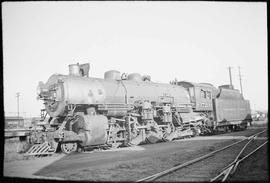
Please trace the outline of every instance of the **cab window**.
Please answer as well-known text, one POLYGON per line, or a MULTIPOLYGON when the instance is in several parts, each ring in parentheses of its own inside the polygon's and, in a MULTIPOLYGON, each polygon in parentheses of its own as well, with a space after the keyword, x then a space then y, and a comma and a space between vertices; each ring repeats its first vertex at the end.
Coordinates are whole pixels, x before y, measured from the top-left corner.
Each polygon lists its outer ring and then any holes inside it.
POLYGON ((207 99, 211 99, 211 92, 210 91, 206 91, 206 97, 207 99))
POLYGON ((206 91, 205 91, 201 89, 200 92, 201 99, 202 98, 206 98, 206 91))

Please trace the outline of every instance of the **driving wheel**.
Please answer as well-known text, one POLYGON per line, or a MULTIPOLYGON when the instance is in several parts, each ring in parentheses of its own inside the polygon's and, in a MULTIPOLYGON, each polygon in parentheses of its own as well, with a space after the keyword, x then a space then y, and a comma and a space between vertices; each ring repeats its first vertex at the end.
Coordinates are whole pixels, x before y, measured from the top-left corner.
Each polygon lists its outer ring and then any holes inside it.
POLYGON ((72 142, 74 143, 63 143, 61 144, 61 148, 62 152, 66 153, 64 154, 69 154, 73 152, 76 152, 78 147, 77 142, 72 142))

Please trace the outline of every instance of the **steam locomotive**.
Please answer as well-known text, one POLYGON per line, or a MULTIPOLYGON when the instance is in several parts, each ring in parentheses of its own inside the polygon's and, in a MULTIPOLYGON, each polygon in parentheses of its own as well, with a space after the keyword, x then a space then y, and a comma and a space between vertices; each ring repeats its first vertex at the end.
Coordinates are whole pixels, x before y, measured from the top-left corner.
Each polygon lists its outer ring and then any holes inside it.
POLYGON ((49 116, 46 127, 41 131, 32 134, 29 143, 36 144, 48 143, 49 149, 54 152, 61 148, 62 152, 69 153, 83 149, 93 147, 101 147, 105 148, 126 146, 147 143, 155 143, 163 141, 169 141, 189 136, 193 136, 207 134, 212 134, 220 131, 241 130, 246 128, 248 122, 252 121, 249 101, 244 99, 240 92, 229 85, 220 86, 217 90, 212 84, 206 83, 195 83, 184 81, 165 84, 152 82, 150 76, 142 76, 138 73, 126 74, 121 75, 119 71, 113 70, 105 72, 104 79, 91 77, 88 76, 90 64, 73 64, 69 66, 69 75, 53 74, 46 83, 40 82, 37 89, 38 99, 43 100, 45 108, 43 111, 43 117, 49 116))

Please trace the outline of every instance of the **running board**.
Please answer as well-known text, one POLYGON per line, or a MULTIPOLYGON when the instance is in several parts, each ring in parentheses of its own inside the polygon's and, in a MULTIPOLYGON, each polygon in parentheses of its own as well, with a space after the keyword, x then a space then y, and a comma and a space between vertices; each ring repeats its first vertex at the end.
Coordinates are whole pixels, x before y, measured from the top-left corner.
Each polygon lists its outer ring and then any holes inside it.
POLYGON ((54 154, 56 152, 56 148, 51 147, 51 145, 47 142, 42 143, 44 144, 36 144, 31 147, 24 155, 27 156, 34 156, 45 155, 54 154))

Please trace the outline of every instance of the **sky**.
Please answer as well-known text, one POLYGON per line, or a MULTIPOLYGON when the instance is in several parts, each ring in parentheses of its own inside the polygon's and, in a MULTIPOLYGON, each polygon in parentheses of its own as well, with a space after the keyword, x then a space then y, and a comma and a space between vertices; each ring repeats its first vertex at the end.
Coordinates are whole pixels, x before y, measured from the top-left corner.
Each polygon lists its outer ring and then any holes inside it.
POLYGON ((17 103, 16 92, 22 93, 19 99, 20 111, 25 117, 38 116, 43 105, 41 101, 36 100, 36 89, 39 81, 45 82, 53 73, 68 74, 68 65, 76 63, 90 63, 90 76, 94 77, 103 78, 106 71, 114 69, 124 73, 137 73, 150 75, 153 82, 167 83, 174 79, 196 82, 208 82, 217 87, 224 84, 229 84, 229 76, 228 67, 232 66, 232 81, 235 88, 240 89, 238 70, 239 65, 241 69, 243 90, 244 97, 250 101, 251 108, 259 110, 268 110, 267 51, 267 15, 266 2, 193 2, 167 1, 159 2, 121 1, 115 2, 111 1, 103 2, 44 2, 2 2, 3 63, 4 109, 6 115, 16 115, 17 109, 17 103))

